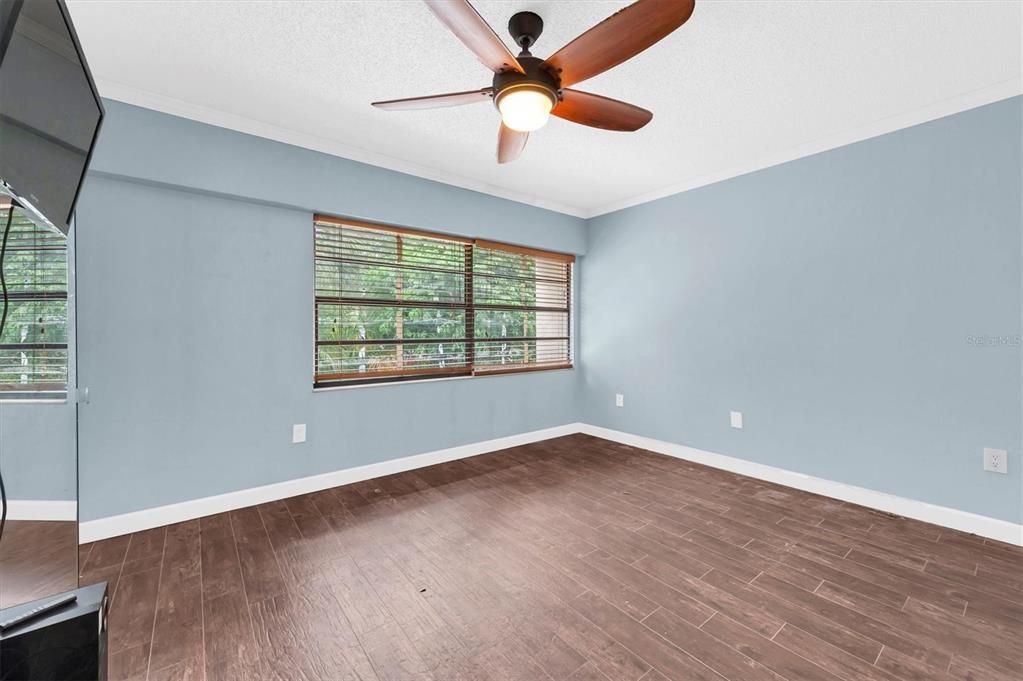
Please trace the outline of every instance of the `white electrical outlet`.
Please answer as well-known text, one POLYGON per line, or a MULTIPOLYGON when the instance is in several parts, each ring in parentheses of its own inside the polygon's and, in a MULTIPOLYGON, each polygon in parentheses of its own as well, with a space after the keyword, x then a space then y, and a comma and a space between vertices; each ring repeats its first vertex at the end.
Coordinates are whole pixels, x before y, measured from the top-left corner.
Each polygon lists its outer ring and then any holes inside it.
POLYGON ((988 448, 984 448, 983 453, 983 469, 987 471, 1002 474, 1007 474, 1007 451, 998 449, 988 448))
POLYGON ((293 426, 292 443, 301 443, 306 441, 306 424, 294 424, 293 426))
POLYGON ((730 411, 730 424, 732 428, 741 429, 743 428, 743 417, 742 412, 730 411))
POLYGON ((616 394, 615 397, 615 403, 616 407, 624 407, 624 395, 622 394, 616 394))

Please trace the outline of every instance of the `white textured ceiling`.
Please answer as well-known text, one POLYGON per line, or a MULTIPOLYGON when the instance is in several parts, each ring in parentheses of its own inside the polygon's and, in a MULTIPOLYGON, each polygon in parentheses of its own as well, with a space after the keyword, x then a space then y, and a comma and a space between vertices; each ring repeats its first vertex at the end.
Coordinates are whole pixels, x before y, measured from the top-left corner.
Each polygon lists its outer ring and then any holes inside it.
MULTIPOLYGON (((497 166, 494 155, 499 116, 490 104, 416 112, 385 112, 369 107, 369 101, 470 89, 490 85, 489 73, 417 0, 314 1, 164 1, 72 0, 69 5, 90 65, 105 96, 585 216, 698 185, 1020 93, 1021 5, 1020 1, 698 1, 692 19, 677 32, 630 61, 576 87, 634 103, 654 111, 653 122, 637 133, 611 133, 555 120, 532 136, 520 161, 497 166)), ((544 57, 629 2, 614 0, 480 0, 473 4, 509 44, 506 22, 515 11, 532 10, 544 17, 545 30, 533 53, 544 57)))

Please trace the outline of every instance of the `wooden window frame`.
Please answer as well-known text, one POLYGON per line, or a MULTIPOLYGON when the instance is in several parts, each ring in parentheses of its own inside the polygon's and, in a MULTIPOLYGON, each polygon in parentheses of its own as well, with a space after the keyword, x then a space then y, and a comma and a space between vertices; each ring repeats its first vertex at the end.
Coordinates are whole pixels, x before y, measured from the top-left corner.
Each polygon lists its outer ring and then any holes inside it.
POLYGON ((437 368, 408 369, 374 372, 319 373, 319 349, 323 344, 338 345, 406 344, 399 339, 336 341, 321 341, 319 337, 319 304, 367 304, 361 299, 326 296, 319 296, 314 279, 314 342, 313 389, 324 389, 455 378, 465 378, 570 369, 574 367, 573 325, 575 312, 573 299, 574 255, 487 240, 456 236, 435 232, 320 214, 315 214, 313 221, 314 253, 314 273, 319 256, 316 252, 317 224, 323 224, 384 232, 390 234, 415 236, 463 245, 464 255, 462 272, 464 284, 463 300, 456 303, 430 301, 418 302, 404 301, 400 307, 450 308, 464 311, 465 338, 436 339, 436 342, 448 342, 465 344, 465 366, 437 368), (477 305, 474 300, 474 256, 477 248, 513 253, 566 264, 565 287, 565 307, 477 305), (567 361, 547 363, 534 362, 505 366, 477 366, 475 359, 476 344, 488 340, 476 338, 475 317, 479 310, 516 309, 562 313, 566 315, 566 335, 562 337, 540 336, 502 337, 502 340, 528 342, 543 341, 565 341, 567 361))

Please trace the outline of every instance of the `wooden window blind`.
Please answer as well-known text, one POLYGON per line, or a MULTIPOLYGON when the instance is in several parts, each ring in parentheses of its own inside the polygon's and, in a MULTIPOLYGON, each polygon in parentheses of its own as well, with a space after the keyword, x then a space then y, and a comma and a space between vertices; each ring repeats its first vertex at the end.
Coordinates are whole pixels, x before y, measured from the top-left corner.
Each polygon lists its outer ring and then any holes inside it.
POLYGON ((476 373, 481 373, 566 367, 570 365, 570 341, 571 259, 565 256, 478 240, 474 245, 472 269, 474 328, 474 366, 476 373))
POLYGON ((573 256, 322 216, 315 216, 315 336, 314 385, 319 387, 369 382, 385 382, 437 377, 464 376, 571 367, 571 280, 573 256))
MULTIPOLYGON (((68 370, 68 283, 67 238, 57 230, 36 225, 19 209, 14 208, 3 267, 8 293, 8 314, 0 341, 0 397, 63 397, 66 393, 68 370)), ((0 205, 0 237, 7 222, 9 204, 0 205)))

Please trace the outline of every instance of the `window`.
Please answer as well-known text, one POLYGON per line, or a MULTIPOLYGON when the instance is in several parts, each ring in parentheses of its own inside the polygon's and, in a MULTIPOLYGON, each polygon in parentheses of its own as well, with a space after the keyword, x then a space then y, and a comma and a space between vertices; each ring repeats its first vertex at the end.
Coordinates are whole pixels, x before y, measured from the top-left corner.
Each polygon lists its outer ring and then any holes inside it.
MULTIPOLYGON (((68 293, 67 236, 52 228, 38 226, 16 207, 13 212, 3 267, 8 293, 8 314, 0 341, 0 398, 32 397, 30 398, 65 397, 68 373, 67 304, 68 293)), ((7 223, 9 204, 0 205, 0 238, 7 223)))
POLYGON ((489 242, 319 216, 315 217, 315 335, 314 386, 325 386, 451 376, 467 376, 571 367, 570 313, 572 256, 489 242))

